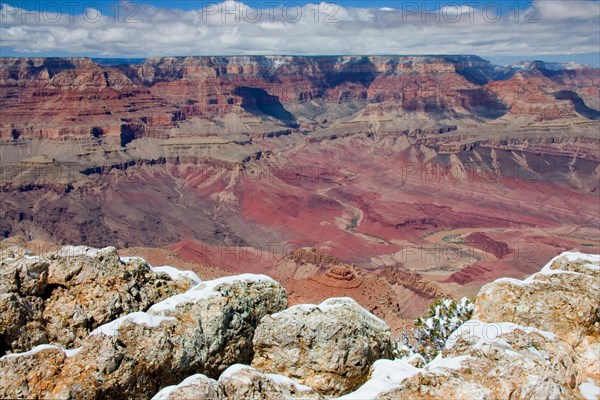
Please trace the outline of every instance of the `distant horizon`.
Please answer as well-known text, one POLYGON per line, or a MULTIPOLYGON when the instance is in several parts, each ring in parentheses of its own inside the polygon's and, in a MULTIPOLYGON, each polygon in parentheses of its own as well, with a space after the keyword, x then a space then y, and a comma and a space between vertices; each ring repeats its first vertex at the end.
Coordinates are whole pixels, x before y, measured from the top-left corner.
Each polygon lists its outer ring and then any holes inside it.
POLYGON ((113 56, 113 57, 89 55, 76 55, 72 54, 64 55, 13 54, 10 55, 0 54, 0 58, 60 58, 64 59, 75 58, 86 58, 94 60, 108 60, 121 61, 134 60, 142 62, 150 58, 171 58, 200 57, 311 57, 342 57, 346 56, 359 57, 427 57, 476 56, 487 61, 496 66, 504 67, 524 62, 534 62, 539 61, 547 63, 574 63, 593 68, 600 68, 600 54, 580 55, 556 55, 510 56, 492 57, 469 53, 459 54, 454 53, 452 54, 386 54, 382 53, 378 54, 285 54, 199 54, 177 55, 158 55, 129 57, 121 56, 113 56))

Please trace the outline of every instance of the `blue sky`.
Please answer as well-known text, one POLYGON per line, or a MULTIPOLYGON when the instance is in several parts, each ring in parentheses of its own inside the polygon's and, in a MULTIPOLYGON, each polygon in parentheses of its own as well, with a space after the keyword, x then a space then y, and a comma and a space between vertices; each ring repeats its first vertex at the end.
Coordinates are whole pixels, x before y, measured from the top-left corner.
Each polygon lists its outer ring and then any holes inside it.
POLYGON ((105 0, 0 0, 0 56, 46 56, 143 57, 149 56, 231 54, 478 54, 500 65, 524 59, 541 59, 551 61, 573 61, 598 66, 600 41, 600 4, 597 0, 541 1, 498 0, 494 1, 434 1, 342 0, 321 4, 307 0, 213 1, 143 0, 127 1, 105 0))

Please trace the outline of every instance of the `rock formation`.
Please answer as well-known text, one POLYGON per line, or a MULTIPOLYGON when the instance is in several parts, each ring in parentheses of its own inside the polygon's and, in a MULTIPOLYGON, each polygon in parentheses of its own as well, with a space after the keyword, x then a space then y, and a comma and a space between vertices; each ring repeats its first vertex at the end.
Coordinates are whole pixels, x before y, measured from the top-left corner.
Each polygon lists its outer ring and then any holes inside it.
MULTIPOLYGON (((0 358, 0 396, 7 398, 149 398, 169 400, 204 398, 217 400, 250 399, 318 399, 341 395, 340 399, 379 400, 449 398, 555 398, 594 399, 600 388, 598 344, 600 340, 597 299, 600 294, 600 256, 566 252, 554 258, 539 272, 522 281, 504 278, 484 286, 477 296, 472 317, 451 334, 437 357, 427 364, 416 354, 392 361, 390 331, 386 324, 348 298, 333 298, 318 305, 297 305, 284 310, 287 299, 282 286, 266 276, 246 274, 198 283, 186 291, 152 304, 148 310, 127 314, 97 328, 80 341, 81 347, 68 349, 54 344, 38 345, 25 352, 6 355, 0 358)), ((88 276, 93 283, 115 260, 114 249, 64 248, 51 256, 49 263, 63 263, 56 276, 88 276), (72 259, 61 259, 67 250, 71 250, 72 259)), ((31 274, 18 287, 32 296, 44 287, 44 271, 36 268, 15 269, 11 261, 3 261, 0 268, 21 277, 28 270, 31 274)), ((180 284, 195 275, 173 269, 156 269, 151 273, 164 272, 174 277, 184 277, 180 284)), ((150 270, 143 260, 124 259, 122 266, 127 272, 130 264, 150 270)), ((15 259, 23 257, 15 247, 15 259)))
POLYGON ((597 367, 599 362, 598 343, 600 336, 598 328, 598 309, 600 257, 576 253, 565 253, 551 261, 539 272, 522 281, 511 279, 501 279, 483 287, 476 299, 473 319, 466 322, 451 335, 441 355, 421 369, 410 366, 404 361, 399 360, 375 366, 371 381, 347 398, 376 398, 380 400, 446 398, 552 398, 594 399, 600 391, 600 378, 597 367), (371 396, 359 397, 369 392, 371 396))
MULTIPOLYGON (((593 399, 599 394, 598 357, 597 347, 600 336, 597 318, 598 308, 600 257, 578 253, 565 253, 550 261, 540 272, 522 281, 511 279, 501 279, 485 286, 476 298, 476 308, 472 319, 466 322, 449 337, 441 354, 423 366, 423 358, 417 355, 395 360, 380 359, 371 364, 369 379, 358 390, 342 395, 340 399, 370 400, 461 398, 556 398, 593 399)), ((177 385, 166 388, 156 395, 155 399, 210 398, 227 400, 247 396, 254 399, 289 398, 321 398, 312 388, 300 385, 309 375, 300 375, 289 378, 279 375, 268 374, 247 366, 236 365, 227 370, 216 382, 202 375, 194 375, 177 385)), ((264 320, 258 330, 278 326, 274 321, 279 315, 298 314, 298 305, 264 320)), ((288 358, 287 371, 300 366, 308 353, 300 350, 288 358)), ((276 346, 292 349, 298 338, 292 329, 276 346)), ((257 351, 253 364, 262 367, 261 358, 257 351)), ((315 310, 315 306, 308 306, 304 312, 315 310)), ((287 322, 305 322, 306 320, 293 319, 287 322)), ((260 347, 261 341, 257 333, 255 340, 260 347)))
POLYGON ((147 312, 132 313, 97 328, 84 340, 78 349, 65 350, 60 347, 47 345, 38 346, 27 352, 8 355, 0 359, 0 397, 37 397, 90 399, 111 397, 128 398, 151 397, 162 387, 175 383, 195 372, 202 372, 209 376, 216 377, 231 364, 250 363, 252 359, 252 339, 255 328, 264 315, 283 310, 287 301, 285 291, 272 279, 258 275, 242 275, 234 278, 223 278, 198 284, 187 291, 152 305, 147 312))
POLYGON ((507 243, 503 242, 496 241, 492 239, 484 233, 480 232, 474 232, 466 237, 466 242, 473 246, 490 254, 491 254, 500 260, 511 252, 507 243))
POLYGON ((300 305, 294 306, 285 311, 265 317, 255 332, 254 341, 255 355, 251 365, 260 370, 285 375, 313 388, 326 395, 338 395, 346 393, 360 386, 368 377, 370 366, 376 359, 391 357, 391 337, 389 329, 385 323, 362 308, 350 298, 334 298, 325 301, 318 305, 300 305))
MULTIPOLYGON (((437 297, 473 297, 481 286, 500 277, 524 278, 553 256, 571 248, 600 253, 597 217, 600 168, 598 69, 552 66, 536 62, 525 67, 500 69, 475 56, 355 56, 325 57, 156 57, 131 65, 102 65, 88 59, 0 58, 0 238, 17 237, 63 244, 78 243, 99 247, 171 249, 200 272, 194 263, 215 264, 212 277, 249 272, 272 275, 289 291, 289 305, 323 302, 326 298, 349 296, 397 331, 425 310, 437 297), (316 254, 300 254, 303 247, 315 248, 316 254)), ((91 309, 66 309, 83 301, 79 286, 45 282, 45 266, 31 264, 26 284, 31 311, 23 312, 23 297, 10 289, 4 323, 11 337, 4 352, 27 350, 37 343, 79 346, 89 332, 110 319, 146 309, 152 303, 140 286, 140 299, 122 299, 110 317, 91 309), (65 295, 69 306, 44 298, 47 292, 65 295), (30 323, 23 337, 9 320, 30 323)), ((102 298, 128 277, 93 291, 102 298)), ((116 305, 98 298, 103 310, 116 305)))
MULTIPOLYGON (((422 276, 423 285, 416 281, 415 308, 402 301, 383 312, 413 318, 436 296, 434 280, 445 281, 448 291, 471 296, 484 283, 502 276, 521 278, 533 272, 543 260, 568 249, 587 247, 591 251, 600 251, 596 224, 598 180, 598 69, 571 66, 565 71, 539 62, 519 68, 498 68, 476 56, 452 56, 228 57, 180 57, 150 58, 137 65, 102 65, 88 59, 0 58, 0 191, 4 203, 0 211, 0 236, 105 247, 167 247, 194 261, 207 260, 233 273, 250 272, 262 273, 300 247, 328 246, 343 264, 354 264, 368 275, 385 266, 422 276), (507 245, 500 260, 488 260, 485 254, 437 232, 462 229, 461 238, 479 232, 507 245), (519 253, 534 247, 527 258, 519 253)), ((414 295, 412 286, 392 290, 403 299, 414 295)), ((319 270, 308 284, 318 288, 326 270, 319 270)), ((324 299, 297 299, 301 302, 319 302, 324 299)))
POLYGON ((150 266, 141 259, 121 260, 113 246, 98 250, 86 247, 67 246, 56 252, 31 257, 23 248, 11 247, 3 251, 0 260, 0 306, 3 311, 0 326, 0 354, 26 351, 36 345, 51 344, 70 348, 79 346, 92 330, 123 315, 148 309, 151 305, 188 289, 198 279, 192 274, 190 279, 184 275, 172 275, 178 280, 172 280, 170 276, 159 269, 152 270, 150 266))
POLYGON ((460 115, 474 123, 481 119, 497 118, 506 114, 531 115, 538 122, 567 118, 580 119, 580 103, 589 108, 577 94, 568 99, 554 98, 553 93, 572 86, 594 104, 584 93, 599 82, 593 69, 581 68, 547 74, 544 65, 532 65, 526 70, 513 69, 499 74, 490 63, 476 56, 451 56, 367 56, 312 57, 253 56, 237 57, 176 57, 150 58, 141 64, 118 66, 103 66, 83 58, 48 59, 40 58, 3 58, 0 64, 0 84, 4 89, 0 101, 4 117, 0 127, 0 138, 36 137, 40 138, 89 137, 118 137, 124 146, 132 139, 143 137, 166 137, 185 126, 186 122, 228 114, 265 116, 281 127, 312 129, 328 119, 325 115, 335 116, 337 104, 348 104, 349 109, 362 110, 361 116, 366 117, 383 113, 400 112, 399 119, 410 121, 406 113, 419 114, 430 122, 440 118, 432 114, 460 115), (309 102, 320 103, 320 111, 310 106, 309 102))
POLYGON ((186 400, 190 399, 233 400, 237 399, 258 400, 276 400, 285 399, 312 400, 325 399, 318 392, 308 386, 302 385, 291 379, 281 375, 268 374, 248 366, 236 364, 223 371, 217 382, 203 375, 193 375, 177 385, 168 387, 162 390, 154 396, 152 400, 186 400))

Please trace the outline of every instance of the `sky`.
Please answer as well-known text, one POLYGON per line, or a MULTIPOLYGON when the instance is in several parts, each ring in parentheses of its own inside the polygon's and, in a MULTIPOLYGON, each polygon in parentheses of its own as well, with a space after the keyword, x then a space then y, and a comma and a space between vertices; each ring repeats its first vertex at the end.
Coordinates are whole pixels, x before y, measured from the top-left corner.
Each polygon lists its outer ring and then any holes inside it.
POLYGON ((110 58, 200 55, 291 54, 305 55, 346 54, 476 54, 501 65, 522 60, 573 61, 599 67, 600 63, 600 0, 503 0, 441 1, 341 0, 327 3, 304 0, 217 1, 143 0, 120 1, 114 0, 0 0, 0 56, 85 56, 110 58))

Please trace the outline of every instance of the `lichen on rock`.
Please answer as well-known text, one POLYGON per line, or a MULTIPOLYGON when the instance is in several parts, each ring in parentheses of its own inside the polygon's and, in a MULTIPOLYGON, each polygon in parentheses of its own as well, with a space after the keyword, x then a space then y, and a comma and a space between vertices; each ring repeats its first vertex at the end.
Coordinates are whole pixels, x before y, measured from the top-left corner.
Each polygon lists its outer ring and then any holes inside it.
POLYGON ((147 312, 136 312, 99 327, 86 337, 77 351, 66 351, 55 346, 39 348, 32 352, 10 355, 0 358, 0 397, 9 398, 26 397, 95 399, 100 398, 149 398, 161 388, 174 383, 196 372, 201 372, 211 377, 216 377, 232 364, 252 362, 252 337, 256 326, 263 316, 283 310, 288 302, 285 290, 276 282, 266 276, 246 274, 240 276, 203 282, 180 294, 153 305, 147 312))
POLYGON ((6 249, 0 265, 0 307, 3 311, 0 320, 0 356, 7 353, 25 351, 37 345, 50 343, 67 347, 78 347, 84 338, 94 329, 119 317, 132 312, 145 310, 156 302, 184 291, 196 283, 183 276, 176 280, 163 273, 155 273, 145 261, 140 258, 122 261, 114 247, 95 249, 83 246, 65 246, 60 251, 32 256, 25 249, 17 247, 6 249))

